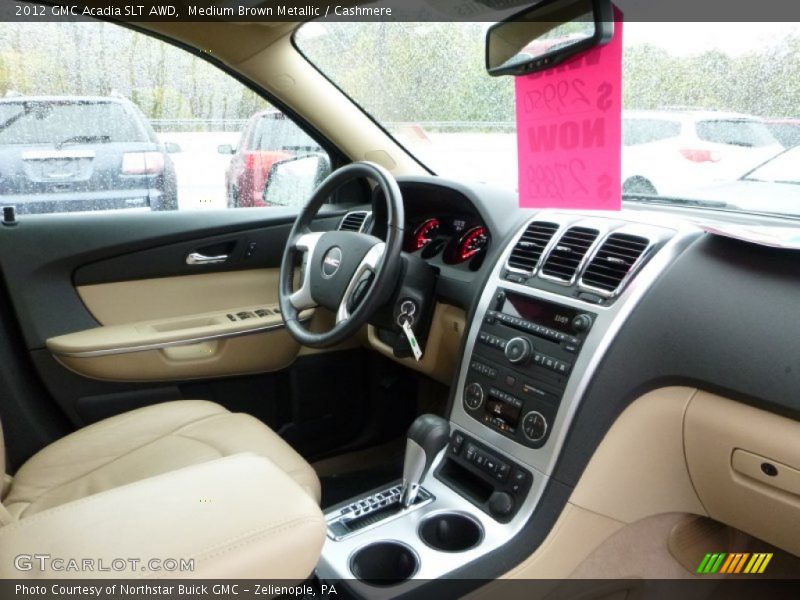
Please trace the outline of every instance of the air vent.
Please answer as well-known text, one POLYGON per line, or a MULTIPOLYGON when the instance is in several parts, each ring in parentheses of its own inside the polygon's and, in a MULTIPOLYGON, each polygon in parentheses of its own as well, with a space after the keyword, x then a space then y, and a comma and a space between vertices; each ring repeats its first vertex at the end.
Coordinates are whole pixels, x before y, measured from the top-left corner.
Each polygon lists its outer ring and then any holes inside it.
POLYGON ((646 250, 650 243, 647 238, 623 233, 613 233, 606 238, 587 267, 581 278, 581 284, 612 294, 615 293, 633 266, 646 250))
POLYGON ((368 211, 358 211, 356 212, 351 212, 346 214, 339 225, 339 230, 353 231, 358 232, 362 231, 367 218, 370 214, 368 211))
POLYGON ((599 235, 599 230, 577 226, 567 230, 552 248, 545 261, 542 270, 543 276, 566 283, 571 284, 580 265, 587 252, 599 235))
POLYGON ((532 222, 526 229, 514 248, 507 262, 507 268, 531 275, 535 269, 544 250, 558 229, 558 224, 550 222, 532 222))

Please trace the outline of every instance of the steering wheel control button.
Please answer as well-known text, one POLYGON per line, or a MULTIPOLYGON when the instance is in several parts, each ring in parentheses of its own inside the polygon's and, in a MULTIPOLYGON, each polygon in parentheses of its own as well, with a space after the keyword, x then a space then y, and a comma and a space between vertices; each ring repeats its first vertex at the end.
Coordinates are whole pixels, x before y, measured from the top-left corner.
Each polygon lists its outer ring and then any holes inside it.
POLYGON ((330 279, 337 273, 341 265, 343 256, 340 248, 335 246, 328 250, 323 259, 321 268, 323 277, 330 279))
POLYGON ((505 348, 505 355, 509 362, 513 364, 524 364, 529 358, 532 352, 532 347, 530 342, 526 338, 520 337, 516 337, 509 340, 505 348))
POLYGON ((523 419, 522 424, 523 435, 532 442, 536 442, 540 441, 545 437, 548 428, 548 424, 544 416, 539 411, 529 411, 523 419))
POLYGON ((484 391, 480 384, 474 382, 467 385, 464 391, 464 403, 469 410, 476 410, 480 408, 483 403, 485 395, 484 391))

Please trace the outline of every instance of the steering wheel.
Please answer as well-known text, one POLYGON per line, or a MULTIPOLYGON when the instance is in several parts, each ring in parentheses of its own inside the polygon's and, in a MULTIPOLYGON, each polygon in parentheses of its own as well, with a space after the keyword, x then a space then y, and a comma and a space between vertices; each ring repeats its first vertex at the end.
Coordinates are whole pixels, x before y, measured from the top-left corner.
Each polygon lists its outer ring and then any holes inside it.
POLYGON ((295 221, 287 241, 281 264, 279 290, 279 302, 285 324, 290 334, 301 344, 316 348, 328 347, 339 343, 357 332, 389 297, 396 287, 403 237, 404 216, 402 196, 396 181, 385 168, 370 162, 355 162, 339 168, 321 183, 295 221), (376 181, 386 202, 387 230, 385 242, 369 234, 347 231, 312 232, 310 226, 319 209, 336 190, 348 182, 363 177, 376 181), (310 332, 300 321, 300 312, 320 306, 330 309, 336 316, 335 324, 330 330, 320 333, 310 332), (294 271, 298 257, 304 253, 306 258, 299 289, 293 291, 294 271))

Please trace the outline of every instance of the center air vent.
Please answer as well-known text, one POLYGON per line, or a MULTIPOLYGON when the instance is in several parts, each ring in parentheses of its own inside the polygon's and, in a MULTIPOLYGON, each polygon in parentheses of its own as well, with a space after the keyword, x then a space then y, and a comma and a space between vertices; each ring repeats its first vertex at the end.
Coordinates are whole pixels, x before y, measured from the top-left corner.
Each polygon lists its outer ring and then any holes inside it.
POLYGON ((644 253, 651 242, 646 238, 623 233, 613 233, 606 238, 587 267, 581 278, 581 284, 604 292, 610 295, 616 292, 634 265, 644 253))
POLYGON ((507 262, 507 267, 512 270, 524 273, 528 275, 532 274, 536 267, 544 250, 559 227, 557 223, 535 221, 529 225, 515 246, 507 262))
POLYGON ((569 284, 573 283, 575 275, 583 259, 599 234, 599 230, 576 226, 567 230, 552 248, 545 261, 542 270, 542 276, 569 284))
POLYGON ((339 230, 342 230, 359 232, 363 230, 366 220, 371 213, 364 211, 354 211, 346 214, 339 225, 339 230))

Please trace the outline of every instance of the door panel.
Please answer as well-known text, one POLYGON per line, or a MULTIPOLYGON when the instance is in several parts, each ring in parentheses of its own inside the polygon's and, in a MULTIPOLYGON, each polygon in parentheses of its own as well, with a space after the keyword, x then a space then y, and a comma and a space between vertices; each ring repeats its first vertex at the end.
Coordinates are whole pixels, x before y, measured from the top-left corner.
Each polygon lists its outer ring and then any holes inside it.
MULTIPOLYGON (((201 397, 256 415, 273 427, 284 431, 301 448, 309 431, 314 442, 306 449, 318 457, 355 438, 366 439, 362 428, 373 412, 367 390, 357 377, 342 377, 342 372, 369 373, 372 379, 391 366, 367 368, 371 357, 353 342, 340 352, 307 355, 282 327, 277 308, 278 266, 296 209, 273 208, 211 212, 23 216, 15 227, 0 228, 0 267, 8 298, 1 320, 18 332, 6 370, 24 372, 40 384, 40 406, 5 386, 0 389, 0 412, 10 426, 11 405, 24 406, 7 441, 21 450, 13 457, 11 469, 44 444, 63 434, 63 429, 42 427, 61 413, 74 428, 120 412, 161 401, 201 397), (128 330, 130 340, 176 342, 152 350, 85 357, 57 357, 47 348, 47 339, 56 352, 98 349, 98 337, 116 328, 121 337, 103 341, 112 349, 128 330), (219 243, 228 244, 229 260, 213 265, 188 265, 187 253, 215 248, 219 243), (189 344, 184 341, 203 328, 221 327, 230 337, 189 344), (227 320, 227 313, 269 308, 268 315, 235 322, 227 320), (337 382, 309 388, 306 379, 310 368, 316 380, 337 382), (26 446, 11 438, 36 440, 26 446), (260 326, 265 329, 249 335, 241 335, 260 326), (45 418, 45 406, 54 412, 45 418), (247 255, 252 241, 257 248, 247 255)), ((314 224, 315 230, 335 229, 345 211, 326 208, 314 224)), ((319 309, 308 326, 316 331, 327 320, 319 309)))
POLYGON ((257 269, 188 275, 179 277, 164 277, 77 286, 77 291, 86 308, 101 325, 118 325, 136 322, 171 318, 224 310, 239 306, 277 305, 279 269, 257 269))
MULTIPOLYGON (((99 325, 84 304, 74 285, 78 273, 83 273, 78 284, 83 285, 198 273, 210 273, 263 268, 277 268, 283 246, 296 213, 294 209, 270 208, 245 210, 120 214, 108 213, 98 214, 27 216, 21 218, 17 226, 2 229, 0 237, 0 264, 26 346, 30 350, 44 348, 47 338, 95 327, 99 325), (262 253, 247 261, 233 260, 227 263, 201 266, 194 269, 185 264, 186 255, 198 248, 204 248, 231 234, 236 234, 243 240, 256 236, 270 239, 270 252, 262 245, 262 253), (111 267, 102 274, 94 270, 97 263, 111 267), (85 276, 90 268, 93 278, 85 276)), ((332 211, 321 214, 316 224, 321 229, 333 229, 344 211, 332 211)))
MULTIPOLYGON (((183 316, 175 318, 101 327, 48 339, 48 349, 61 363, 77 373, 97 379, 120 381, 161 381, 193 379, 274 371, 286 367, 297 357, 300 346, 286 331, 276 305, 261 307, 235 307, 225 311, 183 316), (228 319, 237 314, 248 314, 254 317, 233 322, 228 319), (269 313, 261 318, 255 311, 269 313)), ((310 321, 312 310, 300 314, 300 320, 310 321)))
MULTIPOLYGON (((78 292, 88 310, 102 326, 48 339, 47 346, 62 364, 79 374, 98 379, 121 381, 159 381, 191 379, 274 371, 286 367, 298 354, 300 347, 284 329, 277 301, 279 269, 253 269, 251 270, 168 277, 80 286, 78 292)), ((314 311, 306 311, 301 317, 310 322, 314 311)))

